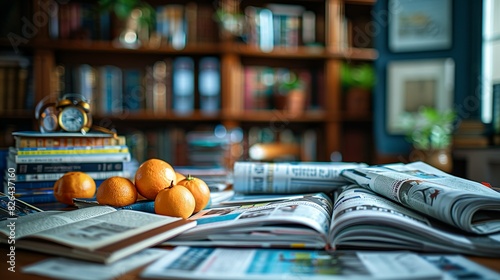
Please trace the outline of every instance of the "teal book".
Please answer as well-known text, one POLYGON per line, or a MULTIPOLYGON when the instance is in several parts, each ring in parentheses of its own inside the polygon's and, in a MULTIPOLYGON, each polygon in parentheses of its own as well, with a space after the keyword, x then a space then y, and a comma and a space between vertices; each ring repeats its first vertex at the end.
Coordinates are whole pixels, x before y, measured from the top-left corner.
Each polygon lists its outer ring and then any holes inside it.
MULTIPOLYGON (((150 213, 155 213, 154 204, 154 200, 138 200, 138 201, 132 204, 126 206, 120 207, 114 207, 117 209, 123 209, 132 210, 150 213)), ((94 206, 98 206, 100 205, 95 198, 74 198, 73 201, 76 207, 81 208, 89 207, 94 206)), ((211 201, 209 201, 208 206, 207 204, 206 209, 211 206, 211 201)))
MULTIPOLYGON (((154 200, 140 200, 130 205, 125 206, 121 207, 114 207, 117 209, 123 209, 132 210, 150 213, 155 213, 154 208, 154 200)), ((91 207, 94 206, 98 206, 100 205, 95 198, 74 198, 73 201, 76 207, 81 208, 91 207)))

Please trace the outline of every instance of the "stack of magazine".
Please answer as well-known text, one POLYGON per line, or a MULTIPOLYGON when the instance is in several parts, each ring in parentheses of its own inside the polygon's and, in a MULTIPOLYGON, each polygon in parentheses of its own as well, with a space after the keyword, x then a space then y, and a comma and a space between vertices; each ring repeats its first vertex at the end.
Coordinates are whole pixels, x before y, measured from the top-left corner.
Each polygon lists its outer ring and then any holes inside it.
POLYGON ((500 193, 480 183, 453 176, 422 162, 389 164, 381 166, 368 166, 360 164, 271 163, 237 162, 234 168, 234 191, 242 195, 243 199, 225 201, 216 208, 202 210, 189 219, 197 221, 199 225, 164 243, 169 245, 286 248, 305 248, 333 250, 354 249, 403 250, 438 253, 451 253, 495 257, 500 257, 500 193))

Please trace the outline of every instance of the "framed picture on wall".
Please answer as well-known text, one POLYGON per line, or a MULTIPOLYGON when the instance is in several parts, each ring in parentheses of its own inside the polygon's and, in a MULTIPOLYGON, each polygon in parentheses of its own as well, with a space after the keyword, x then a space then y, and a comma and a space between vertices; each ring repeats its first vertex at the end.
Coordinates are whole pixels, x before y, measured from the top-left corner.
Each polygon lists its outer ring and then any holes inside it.
POLYGON ((410 52, 436 50, 449 49, 452 45, 452 0, 390 0, 388 8, 389 12, 388 18, 389 22, 389 47, 392 52, 410 52))
POLYGON ((454 77, 455 67, 453 59, 448 58, 444 59, 409 60, 401 61, 395 61, 388 63, 387 70, 386 123, 387 132, 390 134, 406 134, 405 125, 418 111, 421 106, 433 107, 439 110, 443 110, 451 109, 453 105, 454 85, 454 77))

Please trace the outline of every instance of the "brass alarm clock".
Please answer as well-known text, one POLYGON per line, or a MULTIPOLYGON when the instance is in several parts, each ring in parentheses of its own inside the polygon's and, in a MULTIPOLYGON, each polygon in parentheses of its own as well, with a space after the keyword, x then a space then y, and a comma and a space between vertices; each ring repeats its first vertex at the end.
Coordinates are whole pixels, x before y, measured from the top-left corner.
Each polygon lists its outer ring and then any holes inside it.
POLYGON ((87 133, 92 124, 92 117, 90 111, 91 107, 89 102, 80 94, 66 94, 56 101, 51 101, 51 97, 47 97, 43 99, 37 104, 36 111, 36 117, 41 132, 53 132, 62 131, 87 133))

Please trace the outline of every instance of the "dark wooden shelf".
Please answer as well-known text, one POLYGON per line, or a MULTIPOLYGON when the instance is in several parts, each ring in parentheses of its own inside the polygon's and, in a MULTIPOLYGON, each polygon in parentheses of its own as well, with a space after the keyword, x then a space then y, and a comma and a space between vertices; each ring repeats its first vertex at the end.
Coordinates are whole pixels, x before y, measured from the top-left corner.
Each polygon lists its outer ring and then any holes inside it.
POLYGON ((15 120, 23 120, 21 121, 30 120, 35 120, 35 115, 34 110, 15 110, 15 111, 8 112, 10 111, 0 113, 0 119, 2 119, 2 121, 15 120))
POLYGON ((372 61, 378 58, 378 53, 375 49, 367 48, 347 48, 347 49, 331 54, 335 57, 338 58, 354 60, 361 60, 372 61))
POLYGON ((219 54, 222 50, 219 43, 207 43, 192 45, 188 45, 182 49, 175 49, 170 46, 151 47, 146 45, 135 48, 125 46, 115 41, 100 41, 78 40, 41 40, 33 43, 33 46, 37 48, 42 48, 63 51, 91 52, 96 53, 110 53, 131 54, 135 53, 140 54, 180 54, 192 55, 219 54))
POLYGON ((105 120, 120 122, 134 121, 173 122, 190 122, 194 121, 205 122, 216 122, 222 120, 245 122, 266 122, 279 120, 283 121, 300 123, 315 122, 322 122, 326 120, 326 113, 323 111, 307 111, 299 115, 291 115, 286 112, 279 110, 262 110, 242 111, 241 113, 224 115, 220 113, 212 114, 204 113, 196 109, 192 114, 182 115, 176 114, 172 112, 159 114, 155 114, 150 112, 141 112, 127 113, 112 115, 108 115, 94 114, 93 117, 96 120, 105 120))
POLYGON ((361 5, 366 5, 373 6, 376 2, 378 0, 344 0, 345 5, 346 4, 361 5))
POLYGON ((372 112, 353 113, 351 112, 342 112, 342 121, 349 122, 362 122, 371 123, 373 120, 372 112))
POLYGON ((295 123, 317 123, 324 122, 327 118, 326 112, 318 110, 319 111, 307 111, 302 114, 294 115, 290 115, 289 113, 279 110, 253 110, 251 111, 242 111, 241 113, 233 114, 226 116, 227 120, 232 120, 240 122, 268 122, 277 121, 295 123))
POLYGON ((143 121, 166 122, 190 122, 195 121, 197 122, 202 121, 211 122, 215 122, 221 119, 221 115, 217 113, 218 114, 211 114, 203 113, 199 111, 194 111, 193 113, 184 115, 177 114, 173 112, 163 113, 155 113, 144 111, 146 112, 125 112, 121 114, 111 115, 106 115, 96 114, 92 117, 98 120, 102 120, 106 119, 112 121, 122 122, 133 121, 137 121, 141 122, 143 121))
POLYGON ((336 52, 329 53, 323 46, 300 46, 293 48, 288 48, 280 46, 276 47, 271 51, 265 52, 255 46, 251 46, 241 43, 208 43, 189 45, 182 49, 175 49, 170 46, 153 47, 147 46, 141 46, 137 48, 129 48, 113 41, 66 40, 39 40, 30 45, 35 48, 50 49, 60 51, 125 54, 155 54, 196 55, 214 55, 228 53, 232 53, 243 56, 279 59, 316 59, 318 60, 331 58, 361 60, 375 60, 378 56, 376 49, 366 48, 349 48, 336 52))
POLYGON ((288 59, 324 59, 329 58, 327 54, 324 47, 320 47, 300 46, 292 48, 288 48, 280 46, 274 47, 272 51, 265 52, 255 46, 251 46, 244 44, 237 44, 230 46, 226 46, 226 48, 231 48, 233 52, 240 55, 245 56, 268 58, 279 59, 277 58, 288 59))

